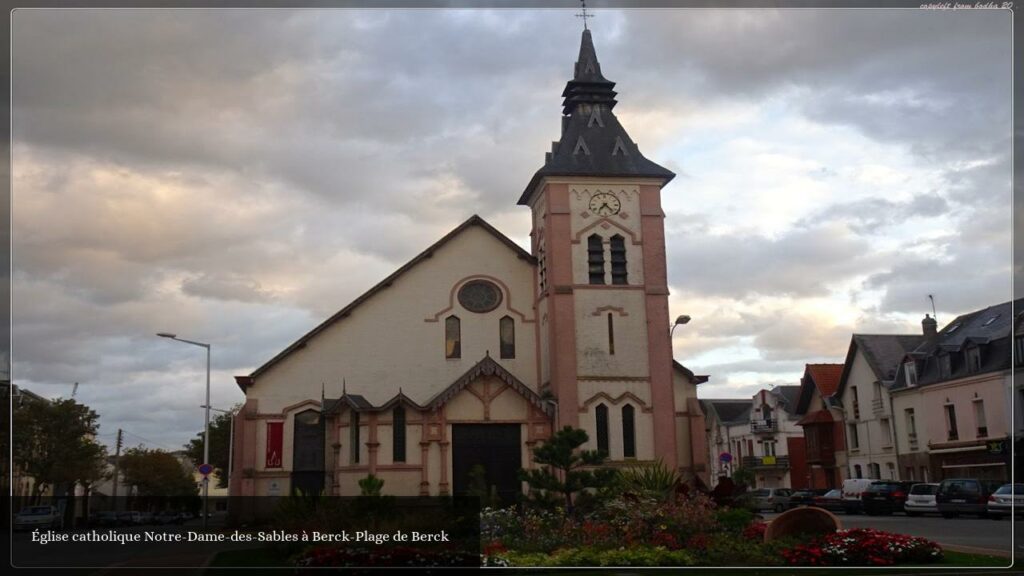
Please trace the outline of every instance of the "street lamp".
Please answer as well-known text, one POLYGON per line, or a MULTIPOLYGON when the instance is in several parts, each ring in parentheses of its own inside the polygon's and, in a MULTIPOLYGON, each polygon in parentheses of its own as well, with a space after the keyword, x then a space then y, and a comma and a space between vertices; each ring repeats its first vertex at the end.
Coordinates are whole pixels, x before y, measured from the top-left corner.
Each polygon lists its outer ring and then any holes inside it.
POLYGON ((229 460, 227 474, 228 494, 229 498, 231 496, 230 491, 231 487, 230 483, 232 475, 233 465, 233 448, 234 422, 235 410, 225 410, 204 405, 200 408, 208 408, 211 410, 222 413, 231 415, 229 439, 229 460))
MULTIPOLYGON (((161 332, 157 336, 205 348, 206 350, 206 391, 204 437, 204 464, 208 463, 209 457, 209 434, 210 412, 210 360, 211 344, 178 338, 176 334, 161 332)), ((203 530, 207 529, 208 525, 208 514, 209 492, 208 487, 209 481, 208 477, 204 476, 203 487, 203 530)))
POLYGON ((684 314, 677 317, 675 321, 670 330, 670 339, 671 339, 675 329, 677 326, 684 325, 690 322, 691 318, 689 315, 684 314))

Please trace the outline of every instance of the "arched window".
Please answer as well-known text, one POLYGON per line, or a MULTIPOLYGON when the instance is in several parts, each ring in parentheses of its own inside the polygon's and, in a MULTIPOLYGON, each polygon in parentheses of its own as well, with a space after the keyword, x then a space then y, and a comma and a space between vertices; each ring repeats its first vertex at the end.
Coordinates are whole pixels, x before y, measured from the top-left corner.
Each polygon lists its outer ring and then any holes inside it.
POLYGON ((295 415, 294 420, 293 443, 293 461, 292 470, 297 471, 316 471, 323 470, 323 433, 320 422, 320 413, 314 410, 306 410, 295 415))
POLYGON ((589 283, 599 285, 605 284, 605 267, 603 241, 600 235, 594 234, 588 237, 588 249, 589 283))
POLYGON ((350 418, 350 428, 349 432, 350 442, 350 464, 358 464, 360 461, 360 414, 352 410, 350 418))
POLYGON ((513 318, 509 316, 504 316, 499 320, 500 344, 500 358, 505 359, 515 359, 515 326, 513 318))
POLYGON ((606 405, 602 403, 595 408, 597 444, 597 450, 605 455, 609 454, 609 436, 608 409, 606 405))
POLYGON ((406 462, 406 414, 403 406, 399 405, 394 408, 392 417, 393 423, 393 462, 406 462))
POLYGON ((635 441, 635 413, 634 408, 630 405, 625 405, 622 409, 623 452, 624 458, 635 458, 636 454, 635 441))
POLYGON ((612 278, 612 284, 617 285, 624 285, 628 283, 627 276, 628 278, 626 255, 626 250, 624 238, 620 235, 616 234, 610 238, 610 251, 612 278))
POLYGON ((447 359, 456 359, 461 358, 461 323, 459 318, 453 315, 446 318, 445 323, 445 353, 447 359))

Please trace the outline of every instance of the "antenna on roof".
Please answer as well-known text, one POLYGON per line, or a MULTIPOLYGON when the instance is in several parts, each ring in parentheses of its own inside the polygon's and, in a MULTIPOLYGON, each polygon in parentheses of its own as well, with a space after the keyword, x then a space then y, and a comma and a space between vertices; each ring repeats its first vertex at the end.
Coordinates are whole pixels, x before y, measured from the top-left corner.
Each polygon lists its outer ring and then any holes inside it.
POLYGON ((582 18, 584 26, 584 30, 588 30, 587 23, 587 18, 591 18, 595 17, 591 14, 587 14, 585 0, 581 0, 581 13, 576 14, 576 17, 582 18))
POLYGON ((71 395, 71 399, 75 399, 74 398, 77 392, 79 386, 79 382, 75 382, 73 386, 73 387, 71 395))
POLYGON ((937 322, 937 316, 935 307, 934 298, 932 294, 929 294, 928 297, 931 302, 931 304, 933 311, 932 317, 936 320, 936 324, 937 322))

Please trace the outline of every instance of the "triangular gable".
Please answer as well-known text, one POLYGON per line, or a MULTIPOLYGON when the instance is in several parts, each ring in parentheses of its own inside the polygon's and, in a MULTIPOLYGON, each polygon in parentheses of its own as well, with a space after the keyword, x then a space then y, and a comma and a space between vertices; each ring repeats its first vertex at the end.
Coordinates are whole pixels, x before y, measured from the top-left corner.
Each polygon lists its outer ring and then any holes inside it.
POLYGON ((351 314, 354 309, 380 291, 392 285, 395 280, 421 262, 432 257, 435 251, 441 248, 470 227, 479 226, 514 252, 519 258, 535 264, 535 258, 529 253, 477 215, 474 215, 468 219, 404 265, 339 311, 304 335, 288 347, 258 368, 248 376, 236 376, 236 382, 243 391, 254 383, 255 378, 296 350, 304 348, 309 340, 335 323, 351 314))
POLYGON ((553 409, 551 405, 487 354, 482 360, 477 363, 445 389, 437 394, 426 404, 427 408, 435 410, 446 404, 465 388, 475 381, 482 377, 489 376, 497 377, 522 396, 531 404, 538 408, 549 416, 553 416, 553 409))

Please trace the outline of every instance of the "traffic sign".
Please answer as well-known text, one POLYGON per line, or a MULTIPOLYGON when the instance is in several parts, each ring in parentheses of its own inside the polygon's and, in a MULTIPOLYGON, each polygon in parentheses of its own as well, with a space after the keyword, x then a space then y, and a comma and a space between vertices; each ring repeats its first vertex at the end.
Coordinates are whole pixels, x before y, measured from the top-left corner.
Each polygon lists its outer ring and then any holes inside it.
POLYGON ((722 452, 719 457, 720 461, 727 464, 731 462, 733 458, 731 454, 727 452, 722 452))
POLYGON ((214 469, 213 465, 206 463, 199 465, 198 469, 199 473, 203 475, 203 476, 207 476, 212 473, 214 469))

